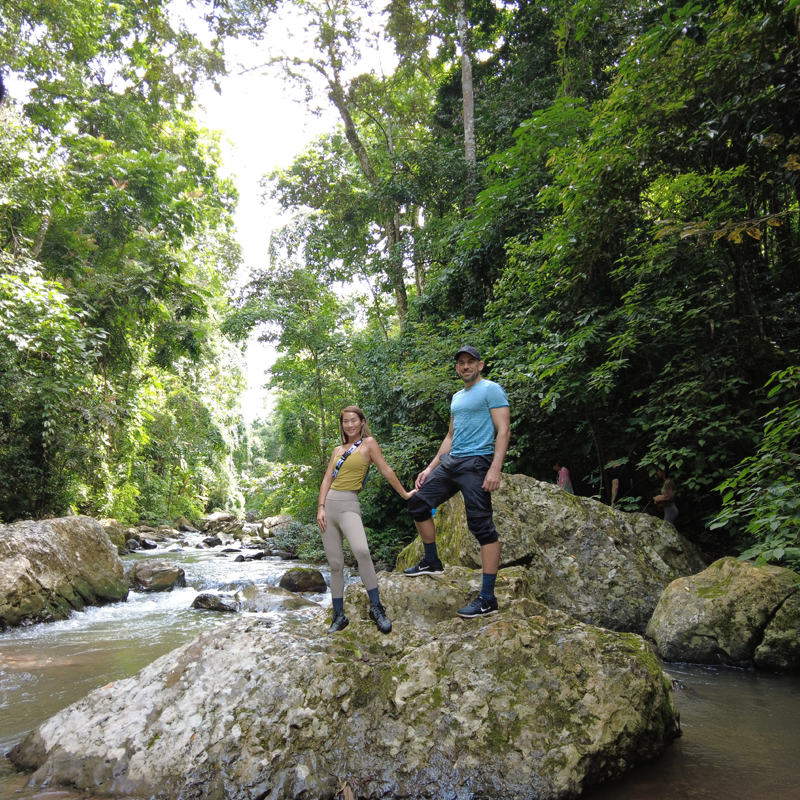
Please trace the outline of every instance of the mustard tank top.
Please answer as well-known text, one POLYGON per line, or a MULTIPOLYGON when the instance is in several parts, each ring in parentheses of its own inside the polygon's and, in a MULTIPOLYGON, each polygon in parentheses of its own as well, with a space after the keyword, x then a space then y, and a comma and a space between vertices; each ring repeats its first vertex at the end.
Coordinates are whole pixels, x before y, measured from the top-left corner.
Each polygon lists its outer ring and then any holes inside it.
POLYGON ((368 466, 361 455, 359 450, 356 450, 344 461, 332 483, 330 488, 339 491, 353 491, 360 492, 362 488, 363 482, 368 470, 368 466))

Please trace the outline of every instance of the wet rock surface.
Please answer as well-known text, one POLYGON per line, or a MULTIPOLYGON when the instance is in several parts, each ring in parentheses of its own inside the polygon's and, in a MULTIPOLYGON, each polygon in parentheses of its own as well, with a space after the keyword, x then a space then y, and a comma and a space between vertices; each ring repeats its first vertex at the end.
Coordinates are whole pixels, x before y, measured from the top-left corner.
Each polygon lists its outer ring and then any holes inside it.
POLYGON ((165 561, 150 559, 145 559, 134 564, 131 573, 131 587, 138 591, 155 592, 172 591, 173 587, 186 587, 186 578, 184 570, 180 567, 165 561))
POLYGON ((231 595, 222 595, 211 592, 204 592, 197 595, 193 601, 191 607, 198 610, 204 610, 225 613, 235 613, 239 611, 239 604, 235 597, 231 595))
MULTIPOLYGON (((613 629, 643 633, 663 590, 678 576, 694 574, 707 566, 696 547, 679 535, 673 526, 647 514, 627 514, 590 499, 568 495, 555 486, 521 475, 503 475, 500 489, 492 494, 495 523, 501 540, 501 566, 522 565, 526 568, 531 595, 552 608, 559 609, 582 621, 613 629)), ((435 519, 439 554, 445 563, 477 569, 481 564, 479 544, 467 529, 463 502, 460 493, 438 509, 435 519)), ((398 556, 397 572, 418 562, 424 553, 419 538, 398 556)))
POLYGON ((39 521, 26 521, 0 526, 0 628, 36 622, 64 619, 74 610, 80 610, 86 606, 125 600, 129 591, 116 546, 111 542, 101 523, 87 517, 66 517, 39 521))
POLYGON ((760 566, 725 557, 698 574, 676 580, 664 591, 646 632, 657 644, 660 654, 664 660, 749 667, 754 665, 765 669, 800 670, 800 575, 790 570, 771 565, 760 566))
POLYGON ((382 636, 369 619, 363 586, 347 587, 345 606, 351 626, 334 636, 325 635, 330 615, 319 611, 309 619, 290 617, 280 626, 258 615, 242 618, 204 635, 154 662, 134 677, 97 690, 40 726, 10 753, 15 764, 35 771, 33 784, 70 784, 104 794, 196 798, 332 798, 348 787, 361 798, 511 798, 545 800, 577 795, 587 784, 613 777, 658 754, 677 732, 669 685, 649 646, 635 634, 612 632, 581 623, 526 597, 527 571, 513 567, 497 587, 502 612, 488 619, 462 620, 452 613, 478 585, 480 574, 452 566, 441 576, 411 580, 398 575, 379 574, 382 598, 395 623, 393 633, 382 636))
POLYGON ((327 584, 323 576, 319 570, 306 567, 298 567, 290 569, 282 575, 279 584, 280 588, 286 589, 293 592, 323 592, 327 591, 327 584))

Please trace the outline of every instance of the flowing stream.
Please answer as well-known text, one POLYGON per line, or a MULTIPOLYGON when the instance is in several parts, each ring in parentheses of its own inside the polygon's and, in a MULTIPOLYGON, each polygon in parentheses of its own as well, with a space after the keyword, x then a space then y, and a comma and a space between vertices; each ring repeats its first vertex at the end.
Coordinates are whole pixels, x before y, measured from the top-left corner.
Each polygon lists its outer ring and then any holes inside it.
MULTIPOLYGON (((0 632, 0 754, 4 753, 28 731, 96 687, 135 674, 139 669, 205 630, 230 621, 230 615, 191 610, 191 602, 198 593, 209 589, 232 591, 251 583, 276 586, 285 570, 297 564, 272 558, 246 562, 233 562, 234 554, 221 554, 221 547, 212 550, 178 549, 174 546, 125 557, 124 561, 149 557, 178 561, 186 573, 188 587, 163 594, 130 594, 128 602, 86 610, 60 622, 0 632)), ((800 797, 800 678, 738 670, 666 665, 669 674, 684 687, 675 692, 684 734, 658 761, 640 767, 620 781, 590 790, 583 796, 596 800, 786 800, 800 797)), ((27 779, 0 755, 0 800, 69 799, 84 796, 73 791, 53 788, 36 791, 26 788, 27 779)), ((330 595, 316 595, 309 599, 329 605, 330 595)))

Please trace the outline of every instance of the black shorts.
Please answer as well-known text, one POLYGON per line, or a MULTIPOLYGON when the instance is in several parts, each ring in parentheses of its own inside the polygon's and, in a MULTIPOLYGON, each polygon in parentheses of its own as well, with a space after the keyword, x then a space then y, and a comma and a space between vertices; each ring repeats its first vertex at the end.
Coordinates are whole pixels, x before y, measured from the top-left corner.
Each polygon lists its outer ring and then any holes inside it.
POLYGON ((481 545, 490 544, 498 540, 498 535, 493 522, 491 494, 481 487, 493 460, 492 456, 479 455, 450 459, 447 469, 441 464, 435 468, 425 481, 419 491, 408 500, 408 510, 414 520, 423 521, 432 518, 431 510, 438 507, 460 491, 464 499, 468 528, 481 545))

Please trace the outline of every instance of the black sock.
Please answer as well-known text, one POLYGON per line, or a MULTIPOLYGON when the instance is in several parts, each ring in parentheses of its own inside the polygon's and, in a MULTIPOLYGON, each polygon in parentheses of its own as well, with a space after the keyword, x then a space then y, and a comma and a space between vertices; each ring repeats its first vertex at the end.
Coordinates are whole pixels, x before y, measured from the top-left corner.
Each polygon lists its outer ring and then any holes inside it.
POLYGON ((436 564, 439 560, 438 552, 436 542, 435 542, 427 543, 423 542, 424 548, 424 560, 430 564, 436 564))
POLYGON ((367 593, 371 604, 379 603, 379 591, 377 587, 372 589, 367 590, 367 593))
POLYGON ((334 614, 339 613, 337 612, 343 611, 343 597, 341 598, 333 598, 332 603, 334 614))
POLYGON ((487 600, 490 600, 494 598, 494 591, 497 574, 488 574, 484 572, 482 575, 482 588, 480 594, 480 596, 487 600))

